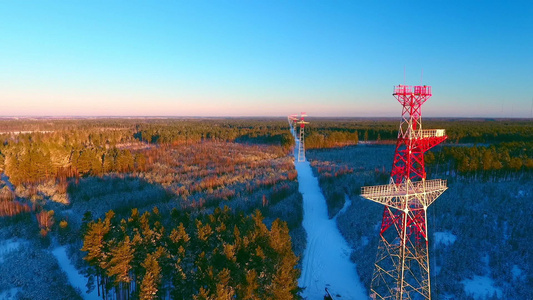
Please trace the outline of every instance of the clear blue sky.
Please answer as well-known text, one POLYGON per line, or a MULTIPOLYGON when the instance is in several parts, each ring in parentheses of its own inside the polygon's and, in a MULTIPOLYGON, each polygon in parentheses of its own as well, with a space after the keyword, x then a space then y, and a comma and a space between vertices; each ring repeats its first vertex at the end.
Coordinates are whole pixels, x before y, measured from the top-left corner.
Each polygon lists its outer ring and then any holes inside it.
POLYGON ((304 111, 313 116, 399 116, 402 108, 391 95, 393 86, 399 84, 417 85, 421 83, 433 86, 434 96, 424 105, 424 116, 497 117, 531 117, 533 98, 533 1, 228 1, 0 1, 0 98, 3 116, 24 115, 205 116, 281 116, 304 111))

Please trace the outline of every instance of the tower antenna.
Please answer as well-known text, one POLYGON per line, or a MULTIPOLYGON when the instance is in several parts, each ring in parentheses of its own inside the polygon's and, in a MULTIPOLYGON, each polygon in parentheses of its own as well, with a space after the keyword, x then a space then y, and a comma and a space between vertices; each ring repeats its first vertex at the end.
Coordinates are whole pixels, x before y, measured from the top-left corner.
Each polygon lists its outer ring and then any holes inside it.
POLYGON ((404 80, 403 84, 405 85, 406 81, 406 67, 404 64, 404 80))

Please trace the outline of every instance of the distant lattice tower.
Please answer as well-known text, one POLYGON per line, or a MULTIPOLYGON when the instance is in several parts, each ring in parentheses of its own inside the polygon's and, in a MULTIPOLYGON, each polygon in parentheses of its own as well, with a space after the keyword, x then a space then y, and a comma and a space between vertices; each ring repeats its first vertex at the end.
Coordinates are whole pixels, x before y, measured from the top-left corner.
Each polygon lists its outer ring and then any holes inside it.
POLYGON ((402 114, 391 174, 390 183, 386 185, 362 187, 361 195, 370 200, 385 205, 381 227, 376 261, 372 278, 370 295, 372 299, 431 299, 430 275, 428 249, 427 207, 435 201, 447 188, 445 180, 426 180, 426 175, 424 163, 424 153, 447 138, 443 129, 422 130, 421 105, 431 97, 431 86, 395 86, 393 96, 403 105, 402 114))
POLYGON ((300 116, 300 121, 299 121, 295 123, 300 125, 299 136, 298 158, 298 162, 302 162, 305 161, 305 148, 304 133, 304 129, 306 124, 309 124, 309 122, 304 121, 304 117, 308 116, 306 114, 302 112, 300 116))
POLYGON ((293 114, 288 116, 288 121, 290 128, 291 131, 295 130, 295 124, 298 120, 297 114, 293 114))

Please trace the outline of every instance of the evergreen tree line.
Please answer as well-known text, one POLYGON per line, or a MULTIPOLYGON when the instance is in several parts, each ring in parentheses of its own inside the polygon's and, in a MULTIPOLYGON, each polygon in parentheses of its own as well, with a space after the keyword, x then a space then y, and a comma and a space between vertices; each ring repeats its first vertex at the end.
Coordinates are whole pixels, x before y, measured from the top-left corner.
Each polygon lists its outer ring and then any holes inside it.
POLYGON ((188 213, 174 209, 168 218, 163 219, 156 207, 152 212, 140 213, 137 209, 133 209, 129 218, 118 220, 112 210, 107 213, 104 219, 90 220, 92 216, 88 212, 84 217, 82 251, 86 252, 85 260, 88 261, 90 278, 102 299, 293 299, 297 298, 297 279, 300 273, 296 267, 298 259, 292 251, 288 228, 284 222, 277 220, 273 222, 270 229, 264 224, 262 215, 258 210, 251 216, 246 216, 241 213, 236 214, 225 206, 224 209, 216 208, 212 214, 199 214, 194 217, 188 213))
POLYGON ((134 140, 162 144, 190 144, 205 141, 232 142, 240 139, 257 138, 264 139, 260 143, 276 144, 285 143, 290 135, 287 131, 288 125, 285 118, 271 118, 267 119, 257 118, 229 119, 210 118, 196 119, 174 118, 136 119, 102 119, 72 119, 68 120, 50 119, 35 120, 31 119, 9 120, 0 120, 0 135, 15 139, 19 136, 26 136, 30 134, 34 137, 40 137, 61 136, 60 139, 99 144, 110 144, 122 142, 130 142, 134 140))
POLYGON ((84 132, 96 129, 107 129, 120 130, 130 128, 135 124, 139 122, 139 119, 109 118, 74 118, 70 119, 42 118, 25 118, 6 118, 0 119, 0 133, 40 132, 50 132, 75 130, 73 131, 81 130, 84 132))
POLYGON ((308 149, 313 149, 330 148, 351 145, 357 145, 359 141, 358 132, 342 131, 333 131, 327 129, 319 132, 317 131, 311 131, 305 138, 305 147, 308 149))
POLYGON ((242 120, 176 120, 169 122, 162 123, 158 122, 150 122, 137 125, 134 137, 141 141, 156 144, 188 145, 207 141, 218 142, 233 142, 275 145, 285 148, 289 148, 294 144, 294 140, 291 134, 287 130, 288 125, 285 121, 261 120, 256 120, 252 119, 242 120))
MULTIPOLYGON (((392 141, 397 139, 399 119, 393 118, 378 118, 374 119, 362 118, 315 118, 309 117, 310 124, 306 126, 306 145, 307 149, 318 148, 329 148, 356 144, 360 141, 392 141)), ((490 119, 436 119, 432 118, 423 120, 424 129, 440 128, 445 129, 448 136, 448 143, 464 144, 468 143, 487 144, 521 142, 530 142, 533 138, 533 126, 530 120, 490 119)))
POLYGON ((533 170, 533 143, 517 142, 513 143, 504 143, 496 145, 486 146, 460 147, 452 147, 446 146, 437 152, 426 152, 425 159, 427 164, 433 171, 452 171, 462 174, 475 174, 481 172, 499 173, 503 172, 508 173, 512 173, 520 171, 529 171, 533 170))
POLYGON ((21 143, 3 149, 0 158, 3 162, 4 173, 9 176, 10 180, 14 185, 38 183, 51 179, 64 180, 70 177, 89 175, 100 176, 112 172, 125 172, 140 171, 144 170, 146 163, 146 158, 141 152, 133 153, 127 149, 108 148, 91 146, 85 147, 77 147, 73 145, 61 145, 46 143, 29 142, 31 143, 21 143))

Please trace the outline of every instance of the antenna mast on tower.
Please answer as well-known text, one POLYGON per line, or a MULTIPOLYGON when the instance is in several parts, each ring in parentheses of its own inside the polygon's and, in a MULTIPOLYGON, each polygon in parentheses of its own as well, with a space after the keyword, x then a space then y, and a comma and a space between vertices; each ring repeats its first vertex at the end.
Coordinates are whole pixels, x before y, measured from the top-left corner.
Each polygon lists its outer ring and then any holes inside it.
POLYGON ((370 200, 385 205, 374 272, 372 278, 370 295, 372 299, 393 299, 397 300, 412 299, 431 299, 431 293, 428 248, 427 207, 435 201, 447 188, 445 180, 426 180, 424 153, 433 147, 444 141, 447 137, 444 129, 422 130, 421 107, 432 95, 430 86, 410 86, 400 85, 395 87, 393 95, 402 105, 402 118, 400 124, 390 180, 388 185, 362 187, 361 196, 370 200))

